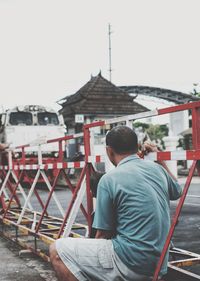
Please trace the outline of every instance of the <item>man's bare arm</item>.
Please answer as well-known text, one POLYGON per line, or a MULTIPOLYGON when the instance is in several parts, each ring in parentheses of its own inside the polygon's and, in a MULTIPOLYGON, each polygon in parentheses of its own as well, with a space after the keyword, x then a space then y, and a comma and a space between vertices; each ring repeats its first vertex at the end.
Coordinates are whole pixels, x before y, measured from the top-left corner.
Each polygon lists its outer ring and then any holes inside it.
POLYGON ((172 173, 169 169, 165 161, 157 161, 157 164, 158 162, 161 166, 162 164, 162 166, 174 180, 177 181, 177 179, 174 175, 173 173, 172 175, 172 173))
MULTIPOLYGON (((159 151, 156 145, 152 143, 147 141, 147 143, 146 141, 143 145, 143 149, 146 155, 147 154, 151 152, 159 152, 159 151)), ((157 163, 158 163, 163 166, 163 167, 174 180, 177 181, 177 179, 172 173, 168 167, 165 161, 157 161, 157 163)))

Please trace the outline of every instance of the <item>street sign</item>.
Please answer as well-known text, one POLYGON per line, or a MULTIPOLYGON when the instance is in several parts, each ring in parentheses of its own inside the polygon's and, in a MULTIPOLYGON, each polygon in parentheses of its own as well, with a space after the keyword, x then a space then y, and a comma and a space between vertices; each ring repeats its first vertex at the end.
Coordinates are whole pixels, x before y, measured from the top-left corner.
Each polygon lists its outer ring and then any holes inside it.
POLYGON ((82 114, 76 114, 75 117, 75 123, 84 123, 84 115, 82 114))

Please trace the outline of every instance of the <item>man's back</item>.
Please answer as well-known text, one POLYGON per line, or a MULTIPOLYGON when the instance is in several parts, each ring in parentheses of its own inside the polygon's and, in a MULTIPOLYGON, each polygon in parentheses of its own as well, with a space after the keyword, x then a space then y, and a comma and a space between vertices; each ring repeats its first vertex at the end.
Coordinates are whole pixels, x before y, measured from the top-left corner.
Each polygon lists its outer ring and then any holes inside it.
MULTIPOLYGON (((174 176, 163 161, 161 164, 164 168, 155 163, 139 159, 136 155, 138 148, 138 142, 136 133, 130 128, 126 126, 118 126, 111 129, 106 136, 106 151, 109 159, 114 165, 117 168, 103 176, 99 182, 98 189, 96 209, 93 227, 97 229, 95 239, 62 238, 57 240, 50 248, 50 255, 51 261, 56 271, 62 280, 90 280, 111 281, 118 280, 129 281, 142 281, 146 280, 152 276, 163 247, 169 228, 170 223, 169 208, 169 200, 177 199, 181 194, 181 190, 179 186, 169 175, 174 176), (56 259, 59 255, 60 260, 56 259)), ((157 147, 149 142, 143 143, 143 152, 157 152, 157 147)), ((166 258, 161 274, 166 273, 167 262, 166 258)))
MULTIPOLYGON (((170 226, 169 199, 174 200, 181 196, 181 190, 178 184, 172 180, 165 170, 158 164, 140 159, 135 154, 125 158, 118 164, 117 168, 110 172, 101 179, 98 189, 97 202, 97 212, 95 216, 94 227, 105 230, 111 230, 115 232, 115 236, 112 240, 115 251, 121 260, 131 269, 138 273, 149 275, 152 274, 162 250, 170 226)), ((161 273, 166 274, 167 256, 161 273)))

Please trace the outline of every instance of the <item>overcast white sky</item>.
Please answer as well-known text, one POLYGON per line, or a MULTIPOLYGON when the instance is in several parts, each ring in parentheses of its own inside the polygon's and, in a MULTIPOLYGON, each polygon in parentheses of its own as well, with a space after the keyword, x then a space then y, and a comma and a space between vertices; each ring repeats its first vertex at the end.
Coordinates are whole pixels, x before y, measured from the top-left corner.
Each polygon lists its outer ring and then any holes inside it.
POLYGON ((50 105, 56 108, 56 101, 75 92, 90 79, 91 74, 96 75, 101 70, 104 77, 109 78, 108 67, 108 23, 111 23, 113 31, 112 38, 113 83, 117 85, 150 85, 188 92, 193 89, 193 83, 200 82, 200 27, 199 22, 200 0, 105 0, 0 0, 0 104, 6 108, 18 104, 37 104, 50 105))

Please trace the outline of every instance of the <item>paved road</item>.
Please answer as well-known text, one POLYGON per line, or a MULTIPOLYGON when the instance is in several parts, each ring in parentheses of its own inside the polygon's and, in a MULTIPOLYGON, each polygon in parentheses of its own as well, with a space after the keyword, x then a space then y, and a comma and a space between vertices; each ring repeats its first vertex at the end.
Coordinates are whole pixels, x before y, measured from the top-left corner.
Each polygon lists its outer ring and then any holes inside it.
MULTIPOLYGON (((4 239, 0 238, 0 249, 1 253, 0 260, 0 281, 17 281, 21 280, 38 281, 52 281, 56 280, 55 276, 50 266, 36 257, 22 258, 18 256, 19 249, 14 247, 4 239)), ((190 188, 189 193, 182 211, 173 239, 175 246, 181 248, 195 252, 200 254, 200 215, 199 217, 200 209, 200 180, 195 177, 190 188)), ((70 191, 63 188, 57 188, 56 194, 63 207, 66 208, 70 199, 70 191)), ((56 207, 55 203, 52 199, 49 210, 52 215, 60 216, 59 212, 56 207)), ((48 194, 47 189, 43 188, 38 190, 44 201, 48 194)), ((178 202, 171 202, 171 213, 174 214, 175 208, 178 202)), ((31 202, 33 203, 34 207, 40 210, 39 206, 34 197, 31 202)), ((83 217, 80 212, 77 219, 80 222, 85 222, 83 217)), ((200 267, 195 265, 194 272, 200 274, 200 267)), ((182 185, 186 179, 181 179, 182 185)))
MULTIPOLYGON (((176 227, 173 240, 176 247, 184 248, 184 249, 196 252, 196 253, 200 254, 200 215, 199 217, 200 209, 200 181, 198 178, 194 178, 191 185, 182 210, 178 225, 176 227)), ((177 202, 171 202, 171 205, 172 215, 174 214, 176 205, 177 205, 177 202)))
POLYGON ((0 236, 0 281, 54 281, 58 281, 51 267, 51 265, 45 262, 41 259, 36 257, 35 255, 29 254, 24 255, 20 257, 19 254, 21 248, 18 247, 13 243, 0 236))

